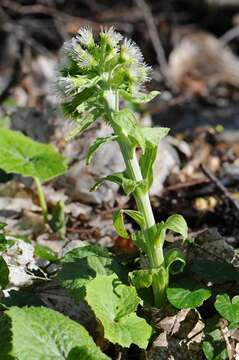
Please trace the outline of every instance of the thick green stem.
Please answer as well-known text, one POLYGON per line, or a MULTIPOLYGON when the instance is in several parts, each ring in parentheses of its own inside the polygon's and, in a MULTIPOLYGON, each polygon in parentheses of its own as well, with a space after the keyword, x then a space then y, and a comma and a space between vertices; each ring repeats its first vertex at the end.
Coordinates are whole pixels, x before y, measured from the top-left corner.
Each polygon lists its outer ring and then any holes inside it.
MULTIPOLYGON (((156 230, 154 226, 155 225, 155 221, 149 197, 149 193, 145 192, 138 188, 133 194, 139 211, 143 214, 145 221, 145 229, 151 229, 148 233, 146 240, 147 248, 147 255, 150 267, 153 268, 158 268, 164 265, 164 259, 162 246, 154 246, 152 239, 154 239, 156 230)), ((119 136, 118 143, 120 147, 125 163, 127 172, 129 177, 133 180, 138 181, 142 181, 143 179, 141 171, 135 150, 130 149, 125 142, 121 141, 119 136)), ((156 276, 155 274, 152 286, 154 294, 155 304, 158 307, 160 307, 164 304, 165 292, 167 284, 164 281, 162 275, 156 276)), ((108 102, 109 106, 115 111, 118 111, 118 94, 112 96, 112 93, 109 101, 108 102)), ((116 135, 117 135, 117 129, 111 124, 116 135)))
POLYGON ((37 191, 40 204, 42 211, 43 216, 45 221, 47 222, 48 220, 48 210, 46 201, 42 186, 42 185, 38 177, 34 177, 34 179, 37 191))

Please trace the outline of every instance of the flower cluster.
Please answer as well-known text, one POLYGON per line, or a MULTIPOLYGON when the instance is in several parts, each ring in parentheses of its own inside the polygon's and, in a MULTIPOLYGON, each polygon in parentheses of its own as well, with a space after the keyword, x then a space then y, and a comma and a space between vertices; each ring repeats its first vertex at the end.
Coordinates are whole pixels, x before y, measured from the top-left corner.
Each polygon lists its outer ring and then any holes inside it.
POLYGON ((91 29, 87 27, 79 30, 77 35, 63 45, 64 58, 59 71, 59 75, 57 79, 57 88, 62 100, 65 112, 72 117, 78 117, 80 113, 87 111, 92 111, 95 107, 99 110, 102 106, 102 99, 105 92, 109 90, 114 91, 122 90, 129 95, 137 95, 142 88, 144 83, 149 80, 150 67, 145 65, 142 53, 133 41, 125 38, 112 27, 108 28, 102 28, 98 36, 94 39, 93 33, 91 29))

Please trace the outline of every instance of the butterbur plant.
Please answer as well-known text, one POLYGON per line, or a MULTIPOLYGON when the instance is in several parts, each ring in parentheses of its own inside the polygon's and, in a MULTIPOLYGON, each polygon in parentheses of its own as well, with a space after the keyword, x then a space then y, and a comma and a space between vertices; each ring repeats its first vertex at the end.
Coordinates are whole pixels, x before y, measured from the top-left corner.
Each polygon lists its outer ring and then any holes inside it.
POLYGON ((125 163, 125 171, 108 175, 97 182, 92 190, 96 190, 104 181, 111 181, 120 185, 126 194, 133 196, 138 210, 121 210, 114 213, 113 220, 115 228, 119 235, 126 238, 131 237, 142 253, 146 255, 148 264, 147 268, 132 272, 129 276, 131 283, 137 288, 148 288, 152 286, 155 306, 162 307, 165 303, 165 296, 171 270, 176 272, 175 262, 179 262, 180 266, 176 269, 181 271, 185 263, 183 255, 178 249, 170 249, 164 256, 163 247, 167 230, 181 234, 185 241, 187 234, 187 224, 181 215, 172 215, 164 222, 156 223, 149 198, 149 191, 153 181, 154 174, 153 170, 157 154, 157 150, 160 140, 168 134, 169 129, 161 127, 140 127, 134 113, 125 105, 130 103, 139 104, 146 103, 158 95, 158 90, 145 94, 144 85, 150 78, 150 67, 145 64, 142 53, 133 41, 125 38, 112 28, 107 29, 102 28, 98 36, 94 36, 90 28, 82 28, 74 38, 66 43, 63 48, 64 56, 61 63, 57 83, 63 109, 65 115, 75 120, 76 126, 68 137, 71 138, 87 129, 98 119, 103 119, 112 129, 112 135, 96 139, 95 143, 90 145, 87 157, 87 164, 89 164, 95 152, 104 144, 111 141, 117 141, 125 163), (141 229, 130 235, 124 225, 124 215, 129 217, 138 224, 141 229))

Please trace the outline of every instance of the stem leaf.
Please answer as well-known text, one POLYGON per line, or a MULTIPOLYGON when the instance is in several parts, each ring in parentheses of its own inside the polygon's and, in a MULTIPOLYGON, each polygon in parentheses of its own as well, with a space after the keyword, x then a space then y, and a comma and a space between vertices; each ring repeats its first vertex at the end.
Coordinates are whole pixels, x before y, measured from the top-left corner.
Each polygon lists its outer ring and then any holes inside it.
POLYGON ((118 235, 122 237, 127 239, 129 238, 129 234, 126 229, 124 223, 123 212, 122 210, 118 210, 114 212, 113 217, 113 224, 116 231, 118 235))
POLYGON ((132 103, 137 104, 141 104, 150 102, 153 99, 161 93, 158 91, 151 91, 151 92, 147 94, 143 93, 139 93, 136 95, 134 95, 122 89, 122 90, 119 91, 120 96, 125 100, 132 103))
POLYGON ((119 137, 116 135, 111 135, 104 137, 100 137, 96 138, 95 142, 90 146, 87 155, 86 160, 86 164, 89 165, 96 151, 103 145, 111 141, 113 141, 117 139, 119 137))
POLYGON ((182 215, 176 214, 171 216, 166 220, 164 227, 168 230, 170 230, 176 233, 178 233, 183 237, 183 241, 185 241, 188 235, 188 229, 187 224, 185 220, 182 215))
POLYGON ((173 274, 177 274, 183 271, 183 267, 184 268, 186 263, 184 253, 179 249, 171 249, 166 253, 165 258, 165 264, 168 271, 169 272, 173 274), (178 263, 178 267, 173 269, 172 266, 174 263, 178 263))
POLYGON ((142 185, 142 181, 135 181, 125 177, 124 173, 115 173, 111 175, 109 175, 98 180, 95 185, 91 188, 91 191, 95 191, 106 181, 110 181, 122 186, 123 189, 126 195, 128 195, 132 193, 136 190, 136 188, 142 185))

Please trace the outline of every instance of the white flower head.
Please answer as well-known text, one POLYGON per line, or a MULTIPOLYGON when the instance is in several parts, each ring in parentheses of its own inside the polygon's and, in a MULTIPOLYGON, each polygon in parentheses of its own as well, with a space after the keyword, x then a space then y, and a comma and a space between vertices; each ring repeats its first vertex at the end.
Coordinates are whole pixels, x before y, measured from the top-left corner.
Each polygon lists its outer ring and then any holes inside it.
POLYGON ((83 27, 78 30, 78 35, 76 37, 77 41, 82 45, 88 48, 93 47, 95 45, 93 35, 92 29, 89 27, 83 27))
POLYGON ((86 50, 83 49, 79 43, 78 43, 76 38, 75 38, 73 39, 72 40, 72 44, 71 55, 73 59, 77 64, 79 67, 86 68, 91 68, 94 64, 94 59, 92 55, 86 50))
POLYGON ((141 51, 134 41, 125 38, 121 46, 121 55, 123 59, 127 62, 132 63, 139 63, 143 62, 143 56, 141 51))
POLYGON ((115 31, 114 27, 109 27, 111 28, 101 28, 100 35, 101 39, 103 39, 110 47, 115 48, 119 43, 122 39, 123 38, 121 34, 120 33, 115 31))
POLYGON ((71 77, 66 77, 60 76, 57 81, 57 88, 58 88, 61 95, 70 96, 75 90, 75 86, 74 82, 71 77))

